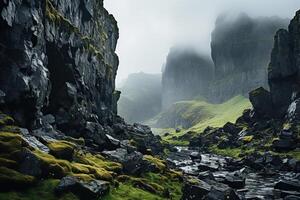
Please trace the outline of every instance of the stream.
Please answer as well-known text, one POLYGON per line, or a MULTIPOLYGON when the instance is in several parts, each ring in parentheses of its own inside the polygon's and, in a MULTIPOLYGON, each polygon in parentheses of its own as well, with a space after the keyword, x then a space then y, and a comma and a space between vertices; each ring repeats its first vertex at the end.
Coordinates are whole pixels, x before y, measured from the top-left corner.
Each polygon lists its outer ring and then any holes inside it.
POLYGON ((222 156, 204 153, 200 153, 196 150, 191 150, 186 147, 176 147, 177 151, 171 152, 167 160, 173 166, 183 171, 183 173, 192 177, 198 178, 201 180, 207 180, 212 179, 218 182, 229 184, 225 180, 231 180, 229 186, 233 187, 238 195, 242 199, 282 199, 286 196, 291 195, 300 197, 300 189, 298 188, 292 191, 274 189, 275 184, 281 181, 293 181, 300 185, 300 174, 298 173, 285 171, 269 170, 261 172, 245 166, 246 165, 239 165, 237 161, 231 158, 222 156))

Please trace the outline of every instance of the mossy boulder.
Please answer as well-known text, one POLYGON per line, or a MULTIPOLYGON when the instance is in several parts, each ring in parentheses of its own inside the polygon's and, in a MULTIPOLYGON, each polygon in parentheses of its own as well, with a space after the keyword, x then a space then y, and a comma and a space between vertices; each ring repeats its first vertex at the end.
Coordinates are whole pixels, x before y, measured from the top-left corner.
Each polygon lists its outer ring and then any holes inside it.
POLYGON ((65 141, 58 141, 54 142, 50 142, 48 145, 49 150, 50 148, 50 154, 54 155, 56 157, 61 159, 72 160, 73 158, 73 156, 76 145, 73 144, 73 143, 65 141))

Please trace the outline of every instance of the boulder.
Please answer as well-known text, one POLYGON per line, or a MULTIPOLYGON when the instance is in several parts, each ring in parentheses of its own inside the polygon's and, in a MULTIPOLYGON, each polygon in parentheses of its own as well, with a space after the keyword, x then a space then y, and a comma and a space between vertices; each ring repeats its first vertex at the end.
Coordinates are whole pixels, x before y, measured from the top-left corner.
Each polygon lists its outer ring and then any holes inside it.
POLYGON ((241 130, 242 132, 242 128, 241 128, 234 124, 230 122, 227 122, 223 127, 223 131, 230 134, 235 135, 237 135, 241 130))
POLYGON ((200 162, 202 157, 201 158, 201 153, 199 152, 192 152, 190 155, 191 159, 196 161, 199 162, 200 162))
POLYGON ((71 192, 83 199, 89 199, 94 200, 98 199, 102 196, 103 196, 109 192, 109 182, 104 181, 100 180, 93 180, 85 182, 71 176, 67 176, 63 178, 62 178, 59 184, 55 189, 56 193, 58 194, 62 194, 66 192, 71 192))
POLYGON ((273 109, 272 105, 272 101, 271 97, 270 92, 261 87, 254 90, 249 93, 249 99, 256 113, 263 116, 268 116, 272 115, 273 109))
POLYGON ((39 141, 35 136, 31 135, 27 129, 20 129, 20 131, 24 140, 27 144, 33 148, 37 149, 45 153, 49 153, 49 151, 50 151, 48 147, 39 141))
POLYGON ((245 181, 246 179, 239 174, 235 173, 234 174, 230 174, 226 175, 224 180, 223 183, 228 185, 228 186, 233 188, 236 189, 241 189, 245 187, 245 181))
POLYGON ((284 151, 288 151, 296 149, 297 145, 296 141, 293 139, 278 139, 273 141, 272 146, 275 150, 280 152, 284 151))
POLYGON ((205 200, 229 200, 227 199, 234 200, 240 200, 239 196, 236 193, 233 189, 223 184, 219 183, 214 183, 216 184, 213 184, 211 189, 210 191, 205 198, 205 200))
POLYGON ((276 189, 284 190, 289 191, 300 191, 300 182, 289 181, 285 180, 280 180, 282 181, 277 182, 274 187, 276 189))
POLYGON ((138 175, 139 174, 144 170, 143 167, 145 163, 145 162, 143 159, 143 155, 139 152, 135 151, 130 153, 125 149, 121 148, 119 148, 113 151, 103 151, 102 154, 106 156, 109 159, 113 161, 121 163, 123 167, 123 171, 126 173, 134 175, 138 175))
POLYGON ((211 186, 205 182, 200 180, 195 180, 191 181, 186 181, 182 190, 183 195, 181 199, 184 200, 197 200, 201 199, 206 196, 209 192, 211 188, 211 186))

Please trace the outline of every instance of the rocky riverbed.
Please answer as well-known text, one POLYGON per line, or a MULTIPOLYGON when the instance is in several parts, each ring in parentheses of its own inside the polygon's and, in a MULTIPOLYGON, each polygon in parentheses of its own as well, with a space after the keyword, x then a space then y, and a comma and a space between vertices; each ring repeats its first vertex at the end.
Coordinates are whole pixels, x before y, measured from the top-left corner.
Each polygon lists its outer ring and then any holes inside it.
POLYGON ((292 159, 282 159, 267 153, 266 154, 251 160, 251 158, 247 158, 240 160, 236 160, 228 157, 224 157, 216 155, 198 152, 197 149, 189 149, 185 147, 176 147, 173 152, 170 153, 168 159, 169 164, 182 170, 185 175, 185 182, 183 199, 269 199, 300 199, 300 184, 299 161, 292 159))

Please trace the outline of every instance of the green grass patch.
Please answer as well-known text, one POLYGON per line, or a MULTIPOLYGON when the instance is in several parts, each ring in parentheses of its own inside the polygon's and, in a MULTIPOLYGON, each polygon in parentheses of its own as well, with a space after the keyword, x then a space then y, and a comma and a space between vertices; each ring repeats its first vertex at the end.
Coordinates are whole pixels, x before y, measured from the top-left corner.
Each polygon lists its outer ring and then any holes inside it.
POLYGON ((120 183, 119 187, 112 189, 108 195, 103 198, 103 200, 142 200, 140 199, 147 200, 161 200, 165 199, 165 198, 158 196, 160 195, 153 194, 147 191, 137 188, 132 185, 128 183, 120 183))
POLYGON ((164 128, 152 128, 152 131, 156 134, 160 135, 163 139, 165 141, 171 144, 176 145, 185 146, 189 144, 189 138, 183 138, 181 137, 190 131, 195 133, 191 137, 195 136, 200 133, 204 131, 205 128, 209 126, 214 127, 222 127, 228 122, 234 123, 242 114, 244 110, 250 108, 251 104, 247 98, 241 95, 233 98, 221 104, 211 104, 204 101, 203 100, 185 101, 175 103, 171 108, 153 119, 152 120, 152 125, 154 120, 157 125, 164 125, 164 128), (176 116, 177 121, 184 121, 189 123, 192 125, 183 129, 182 124, 178 124, 176 127, 172 127, 173 123, 168 120, 174 118, 176 116), (182 127, 181 132, 176 132, 175 129, 179 127, 182 127), (170 134, 167 136, 163 135, 166 133, 170 134))

